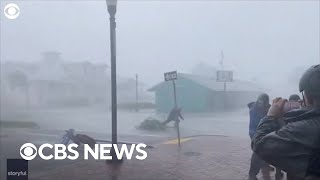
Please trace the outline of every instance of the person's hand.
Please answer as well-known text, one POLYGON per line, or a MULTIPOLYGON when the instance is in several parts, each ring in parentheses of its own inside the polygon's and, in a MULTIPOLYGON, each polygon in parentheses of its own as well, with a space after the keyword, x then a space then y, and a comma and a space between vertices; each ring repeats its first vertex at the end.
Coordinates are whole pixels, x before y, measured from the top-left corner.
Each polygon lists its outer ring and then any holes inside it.
POLYGON ((305 100, 301 99, 297 101, 301 104, 301 107, 304 107, 304 101, 305 100))
POLYGON ((274 99, 272 104, 267 114, 267 116, 271 116, 277 118, 281 117, 284 113, 284 106, 287 101, 288 103, 288 100, 287 99, 283 99, 279 97, 275 99, 274 99))

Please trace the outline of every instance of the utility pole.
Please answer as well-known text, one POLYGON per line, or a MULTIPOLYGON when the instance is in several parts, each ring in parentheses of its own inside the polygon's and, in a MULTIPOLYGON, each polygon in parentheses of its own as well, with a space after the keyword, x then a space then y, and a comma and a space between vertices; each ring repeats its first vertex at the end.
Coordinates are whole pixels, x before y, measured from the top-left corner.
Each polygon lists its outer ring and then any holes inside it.
POLYGON ((136 112, 140 111, 139 110, 138 96, 138 74, 136 74, 136 112))
POLYGON ((221 52, 221 57, 220 62, 221 70, 224 70, 224 54, 222 49, 221 52))
MULTIPOLYGON (((226 104, 227 100, 227 81, 224 77, 223 80, 224 78, 223 83, 224 83, 223 86, 224 86, 223 89, 223 109, 226 110, 227 106, 226 104)), ((221 58, 219 63, 221 67, 221 71, 224 75, 225 77, 224 64, 224 54, 222 49, 221 51, 221 58)))
MULTIPOLYGON (((224 104, 223 102, 224 106, 224 110, 226 110, 226 103, 227 99, 226 96, 227 98, 226 90, 227 86, 226 88, 226 81, 224 81, 224 94, 223 92, 224 96, 224 104)), ((224 70, 224 54, 222 49, 221 52, 221 64, 222 68, 221 66, 223 72, 224 70)))

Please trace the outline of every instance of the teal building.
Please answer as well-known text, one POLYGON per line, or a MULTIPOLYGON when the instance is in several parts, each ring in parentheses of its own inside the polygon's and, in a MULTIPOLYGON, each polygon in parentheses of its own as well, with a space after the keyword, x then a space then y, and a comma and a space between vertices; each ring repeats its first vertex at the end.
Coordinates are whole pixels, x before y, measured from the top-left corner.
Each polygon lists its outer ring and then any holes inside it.
MULTIPOLYGON (((224 82, 217 82, 215 78, 206 77, 189 74, 179 73, 176 82, 176 86, 177 102, 178 106, 182 108, 184 112, 203 112, 226 111, 232 110, 245 107, 248 103, 254 101, 260 93, 264 92, 264 89, 253 83, 248 81, 239 80, 235 80, 226 84, 226 91, 224 91, 224 82)), ((154 86, 147 91, 155 92, 155 104, 157 112, 169 112, 174 106, 173 83, 170 81, 166 82, 162 82, 154 86)))

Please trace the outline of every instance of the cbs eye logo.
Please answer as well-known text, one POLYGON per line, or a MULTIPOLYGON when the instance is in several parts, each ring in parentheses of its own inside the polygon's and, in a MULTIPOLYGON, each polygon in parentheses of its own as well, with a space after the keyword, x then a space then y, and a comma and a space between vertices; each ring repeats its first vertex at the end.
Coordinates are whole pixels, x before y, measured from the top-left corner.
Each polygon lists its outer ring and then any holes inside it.
POLYGON ((15 19, 19 16, 20 12, 20 10, 17 4, 11 3, 9 4, 7 4, 4 9, 4 13, 7 18, 10 19, 15 19))
POLYGON ((20 154, 23 159, 27 160, 31 160, 35 158, 37 154, 37 150, 36 146, 31 143, 26 143, 22 145, 20 149, 20 154))

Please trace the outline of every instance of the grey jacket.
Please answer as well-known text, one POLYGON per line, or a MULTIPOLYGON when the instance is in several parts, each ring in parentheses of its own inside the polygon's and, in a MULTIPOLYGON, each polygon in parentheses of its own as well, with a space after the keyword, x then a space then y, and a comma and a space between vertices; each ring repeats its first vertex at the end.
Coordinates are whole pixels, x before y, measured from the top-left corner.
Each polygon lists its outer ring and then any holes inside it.
POLYGON ((300 109, 291 111, 282 118, 277 120, 273 117, 265 117, 259 125, 252 141, 252 149, 263 159, 272 165, 283 170, 292 175, 302 178, 320 179, 320 109, 300 109))

